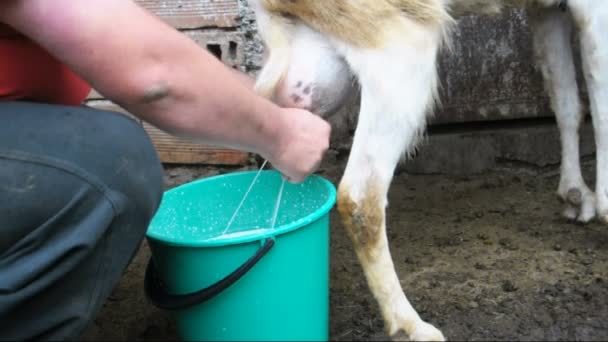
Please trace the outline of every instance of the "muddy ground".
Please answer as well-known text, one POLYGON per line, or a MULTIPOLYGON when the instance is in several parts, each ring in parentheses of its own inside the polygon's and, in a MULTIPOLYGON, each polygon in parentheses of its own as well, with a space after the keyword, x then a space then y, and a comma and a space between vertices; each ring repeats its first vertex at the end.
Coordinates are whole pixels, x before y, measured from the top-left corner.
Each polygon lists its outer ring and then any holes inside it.
MULTIPOLYGON (((393 257, 403 286, 410 300, 423 318, 438 326, 450 340, 608 340, 608 228, 596 222, 583 226, 564 221, 559 216, 561 207, 554 194, 559 178, 557 166, 545 169, 526 170, 510 168, 470 177, 397 174, 389 194, 388 229, 393 257)), ((377 306, 369 291, 350 243, 334 210, 332 214, 331 340, 381 340, 386 338, 377 306)), ((146 302, 142 289, 143 273, 149 252, 145 244, 85 337, 90 340, 146 340, 177 339, 173 322, 169 315, 146 302)), ((203 167, 166 167, 166 183, 168 188, 214 173, 230 171, 203 167)), ((322 173, 335 182, 339 179, 341 165, 322 173)), ((593 179, 593 163, 587 162, 584 167, 587 179, 593 179)))

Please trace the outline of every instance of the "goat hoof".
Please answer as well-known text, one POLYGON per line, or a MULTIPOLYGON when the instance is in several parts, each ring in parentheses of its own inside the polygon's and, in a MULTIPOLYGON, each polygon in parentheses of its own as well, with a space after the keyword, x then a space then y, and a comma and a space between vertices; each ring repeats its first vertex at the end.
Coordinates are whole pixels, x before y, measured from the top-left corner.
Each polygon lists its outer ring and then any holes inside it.
POLYGON ((603 190, 605 191, 598 190, 596 200, 594 204, 594 209, 596 210, 599 221, 605 224, 608 224, 608 191, 603 190))
POLYGON ((589 223, 596 216, 595 199, 595 198, 592 192, 591 195, 586 198, 584 198, 582 203, 580 207, 580 212, 579 216, 577 220, 582 223, 589 223))
POLYGON ((410 337, 410 341, 447 341, 441 331, 436 328, 430 324, 425 322, 421 322, 416 328, 410 337))
POLYGON ((400 330, 395 334, 390 337, 391 341, 410 341, 409 337, 407 335, 404 331, 400 330))
POLYGON ((597 216, 600 222, 604 224, 608 224, 608 209, 604 210, 602 210, 598 209, 598 213, 597 216))
POLYGON ((577 219, 578 215, 578 210, 574 207, 570 205, 566 205, 563 211, 562 212, 562 216, 569 221, 574 221, 577 219))

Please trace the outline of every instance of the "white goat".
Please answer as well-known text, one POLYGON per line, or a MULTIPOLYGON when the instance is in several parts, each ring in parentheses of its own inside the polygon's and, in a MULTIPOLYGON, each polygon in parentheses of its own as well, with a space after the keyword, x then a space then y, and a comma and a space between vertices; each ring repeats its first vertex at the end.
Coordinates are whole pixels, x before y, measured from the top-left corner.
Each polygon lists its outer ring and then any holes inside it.
POLYGON ((466 14, 496 14, 506 7, 521 6, 529 10, 534 34, 535 49, 560 130, 562 154, 560 183, 557 193, 566 203, 564 216, 586 222, 596 217, 608 223, 608 1, 604 0, 249 0, 257 15, 259 32, 267 47, 268 59, 258 78, 256 87, 260 93, 284 105, 307 108, 319 114, 336 109, 345 98, 354 75, 361 88, 361 107, 351 152, 339 189, 338 208, 362 266, 369 286, 381 309, 387 331, 392 336, 404 331, 411 340, 444 340, 441 332, 421 319, 404 294, 394 268, 387 241, 385 222, 387 194, 396 165, 403 155, 412 149, 425 126, 425 118, 432 106, 436 95, 437 75, 436 71, 437 55, 443 42, 448 41, 454 18, 466 14), (573 29, 577 30, 580 37, 584 70, 590 97, 590 105, 595 131, 597 158, 596 192, 592 192, 583 181, 579 161, 579 128, 583 116, 578 92, 570 37, 573 29))

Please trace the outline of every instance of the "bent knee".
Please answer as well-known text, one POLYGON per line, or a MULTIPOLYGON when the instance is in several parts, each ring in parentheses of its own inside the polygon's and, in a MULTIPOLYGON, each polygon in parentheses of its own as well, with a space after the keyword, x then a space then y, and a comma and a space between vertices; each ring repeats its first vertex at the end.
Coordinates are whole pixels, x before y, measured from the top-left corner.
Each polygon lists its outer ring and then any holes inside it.
POLYGON ((348 185, 341 184, 338 191, 338 200, 337 206, 345 227, 351 238, 357 244, 363 246, 372 246, 378 243, 384 221, 384 212, 380 192, 375 188, 367 188, 362 198, 358 200, 354 199, 348 185))
POLYGON ((104 166, 99 170, 104 181, 110 188, 123 194, 132 203, 131 210, 136 210, 140 215, 151 218, 158 208, 163 193, 163 170, 156 149, 147 133, 140 124, 121 114, 109 112, 101 112, 98 117, 103 117, 103 121, 94 122, 105 132, 93 138, 103 151, 99 157, 105 159, 104 166))
POLYGON ((70 202, 73 195, 78 193, 79 185, 72 181, 71 175, 77 175, 80 179, 102 191, 108 189, 123 196, 129 211, 136 211, 136 216, 151 217, 160 203, 163 186, 163 171, 155 148, 141 124, 119 113, 100 110, 82 106, 66 106, 27 102, 9 102, 0 106, 0 114, 8 119, 0 132, 0 144, 4 150, 26 161, 38 161, 29 165, 15 165, 20 170, 26 167, 43 166, 47 165, 58 172, 51 172, 46 169, 31 169, 32 174, 40 174, 39 181, 47 180, 44 184, 62 189, 59 193, 59 198, 52 187, 46 192, 41 188, 36 188, 39 196, 43 197, 48 194, 56 208, 65 204, 62 200, 70 202), (17 139, 20 137, 28 137, 28 139, 17 139))

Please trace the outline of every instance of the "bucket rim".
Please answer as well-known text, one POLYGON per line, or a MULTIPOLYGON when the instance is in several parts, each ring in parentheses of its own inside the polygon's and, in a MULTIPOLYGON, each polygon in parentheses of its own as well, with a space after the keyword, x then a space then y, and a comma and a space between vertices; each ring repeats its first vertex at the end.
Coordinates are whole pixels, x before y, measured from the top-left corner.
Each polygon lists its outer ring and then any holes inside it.
MULTIPOLYGON (((153 221, 150 222, 146 234, 146 238, 164 245, 180 247, 187 247, 191 248, 204 247, 219 247, 261 241, 291 232, 308 225, 318 220, 329 213, 336 203, 337 195, 335 186, 327 179, 319 175, 313 174, 306 179, 312 178, 318 181, 327 188, 328 192, 327 198, 322 205, 313 212, 293 222, 279 226, 274 229, 269 229, 265 232, 260 234, 250 234, 222 239, 212 239, 188 242, 172 239, 153 231, 152 226, 153 221)), ((200 179, 180 185, 164 192, 166 194, 175 192, 203 183, 249 174, 253 174, 259 171, 242 171, 212 176, 200 179)), ((263 170, 260 174, 279 173, 275 170, 263 170)))

